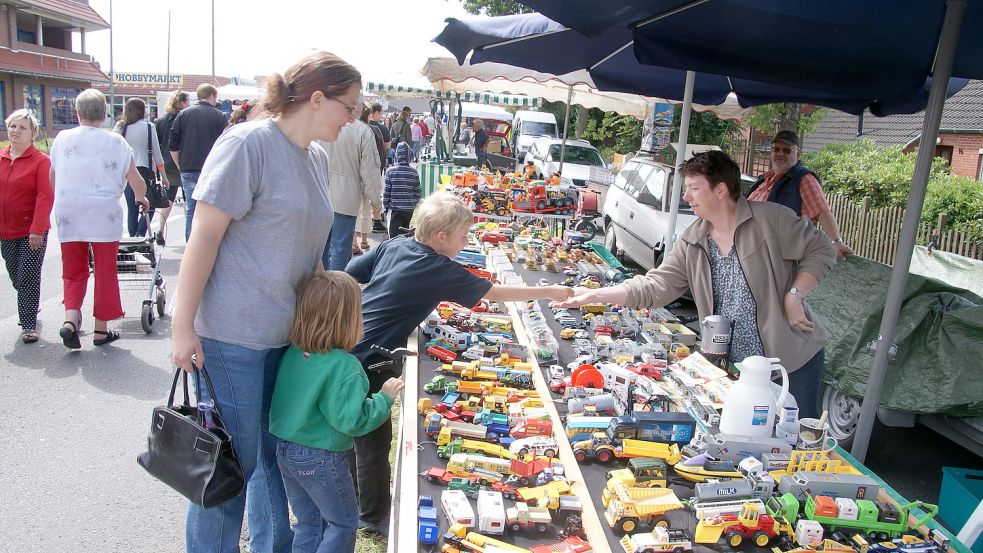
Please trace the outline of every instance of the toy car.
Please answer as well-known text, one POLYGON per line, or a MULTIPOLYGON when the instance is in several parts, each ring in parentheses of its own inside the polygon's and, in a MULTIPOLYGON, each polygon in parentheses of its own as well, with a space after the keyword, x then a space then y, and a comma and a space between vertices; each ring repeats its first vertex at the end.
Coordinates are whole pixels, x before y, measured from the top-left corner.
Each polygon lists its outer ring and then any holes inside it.
POLYGON ((560 331, 559 336, 562 339, 573 339, 577 329, 570 327, 564 328, 560 331))
POLYGON ((544 278, 540 278, 538 282, 538 286, 550 286, 550 284, 548 280, 544 278))
POLYGON ((551 379, 561 379, 566 375, 562 366, 553 364, 549 366, 548 370, 548 374, 551 379))

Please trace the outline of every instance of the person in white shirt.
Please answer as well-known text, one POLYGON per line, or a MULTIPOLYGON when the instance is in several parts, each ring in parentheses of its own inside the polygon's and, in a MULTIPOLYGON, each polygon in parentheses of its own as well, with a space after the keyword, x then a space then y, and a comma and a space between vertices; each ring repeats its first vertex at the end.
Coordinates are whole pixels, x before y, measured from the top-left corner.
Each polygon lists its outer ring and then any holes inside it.
POLYGON ((121 135, 101 129, 106 113, 106 98, 99 90, 87 89, 77 96, 76 105, 79 127, 59 132, 50 149, 51 167, 50 180, 55 192, 54 210, 63 263, 65 322, 59 333, 65 346, 71 349, 80 349, 81 306, 85 296, 89 273, 89 250, 91 246, 95 279, 94 318, 94 345, 103 345, 119 339, 119 334, 107 328, 108 321, 120 318, 124 315, 121 305, 116 268, 118 244, 122 235, 123 215, 119 200, 128 184, 137 203, 146 211, 150 208, 146 196, 146 184, 135 166, 133 150, 121 135))

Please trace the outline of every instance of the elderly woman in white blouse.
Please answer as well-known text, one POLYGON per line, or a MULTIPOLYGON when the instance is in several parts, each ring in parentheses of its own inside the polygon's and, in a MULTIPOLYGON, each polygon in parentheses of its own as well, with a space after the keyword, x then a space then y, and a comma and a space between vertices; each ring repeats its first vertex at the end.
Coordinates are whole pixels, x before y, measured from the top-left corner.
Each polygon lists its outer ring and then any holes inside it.
POLYGON ((81 308, 85 295, 89 273, 88 259, 90 246, 94 263, 94 345, 99 346, 118 340, 120 334, 108 329, 108 321, 123 317, 116 268, 116 256, 123 229, 123 210, 119 202, 127 184, 131 187, 136 203, 147 211, 146 186, 134 163, 134 152, 123 137, 101 128, 106 116, 106 98, 99 90, 89 89, 79 94, 75 101, 80 127, 60 132, 50 147, 51 169, 50 179, 55 191, 54 212, 62 256, 65 312, 65 322, 59 333, 66 348, 80 349, 81 308))

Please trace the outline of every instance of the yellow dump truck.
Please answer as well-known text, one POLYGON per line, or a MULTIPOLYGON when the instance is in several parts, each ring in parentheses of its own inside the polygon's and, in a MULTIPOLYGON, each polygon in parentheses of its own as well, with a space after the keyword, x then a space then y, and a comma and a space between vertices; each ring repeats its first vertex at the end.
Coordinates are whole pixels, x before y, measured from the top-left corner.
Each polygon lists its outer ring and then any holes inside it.
POLYGON ((509 543, 479 534, 475 532, 469 532, 467 528, 461 524, 453 524, 444 538, 445 544, 458 548, 459 550, 478 551, 483 551, 489 546, 504 550, 522 553, 529 553, 528 549, 518 547, 509 543))
POLYGON ((682 508, 682 504, 672 490, 667 488, 631 488, 623 484, 616 484, 614 488, 605 510, 605 517, 610 527, 624 534, 635 531, 639 524, 667 527, 671 524, 665 514, 672 510, 682 508))

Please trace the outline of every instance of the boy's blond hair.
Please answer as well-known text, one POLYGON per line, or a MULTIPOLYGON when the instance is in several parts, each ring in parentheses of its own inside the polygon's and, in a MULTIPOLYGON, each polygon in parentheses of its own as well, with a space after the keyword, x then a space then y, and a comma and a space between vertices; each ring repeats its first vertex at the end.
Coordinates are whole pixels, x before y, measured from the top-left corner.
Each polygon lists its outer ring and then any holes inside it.
POLYGON ((295 314, 289 337, 292 344, 305 352, 318 353, 326 353, 333 349, 350 350, 363 338, 363 323, 361 309, 361 292, 358 283, 349 275, 340 271, 317 271, 306 278, 299 288, 295 314))
POLYGON ((421 205, 417 213, 417 224, 415 234, 418 241, 425 244, 430 244, 441 231, 449 233, 473 221, 473 215, 462 199, 448 192, 438 192, 427 197, 421 205))

